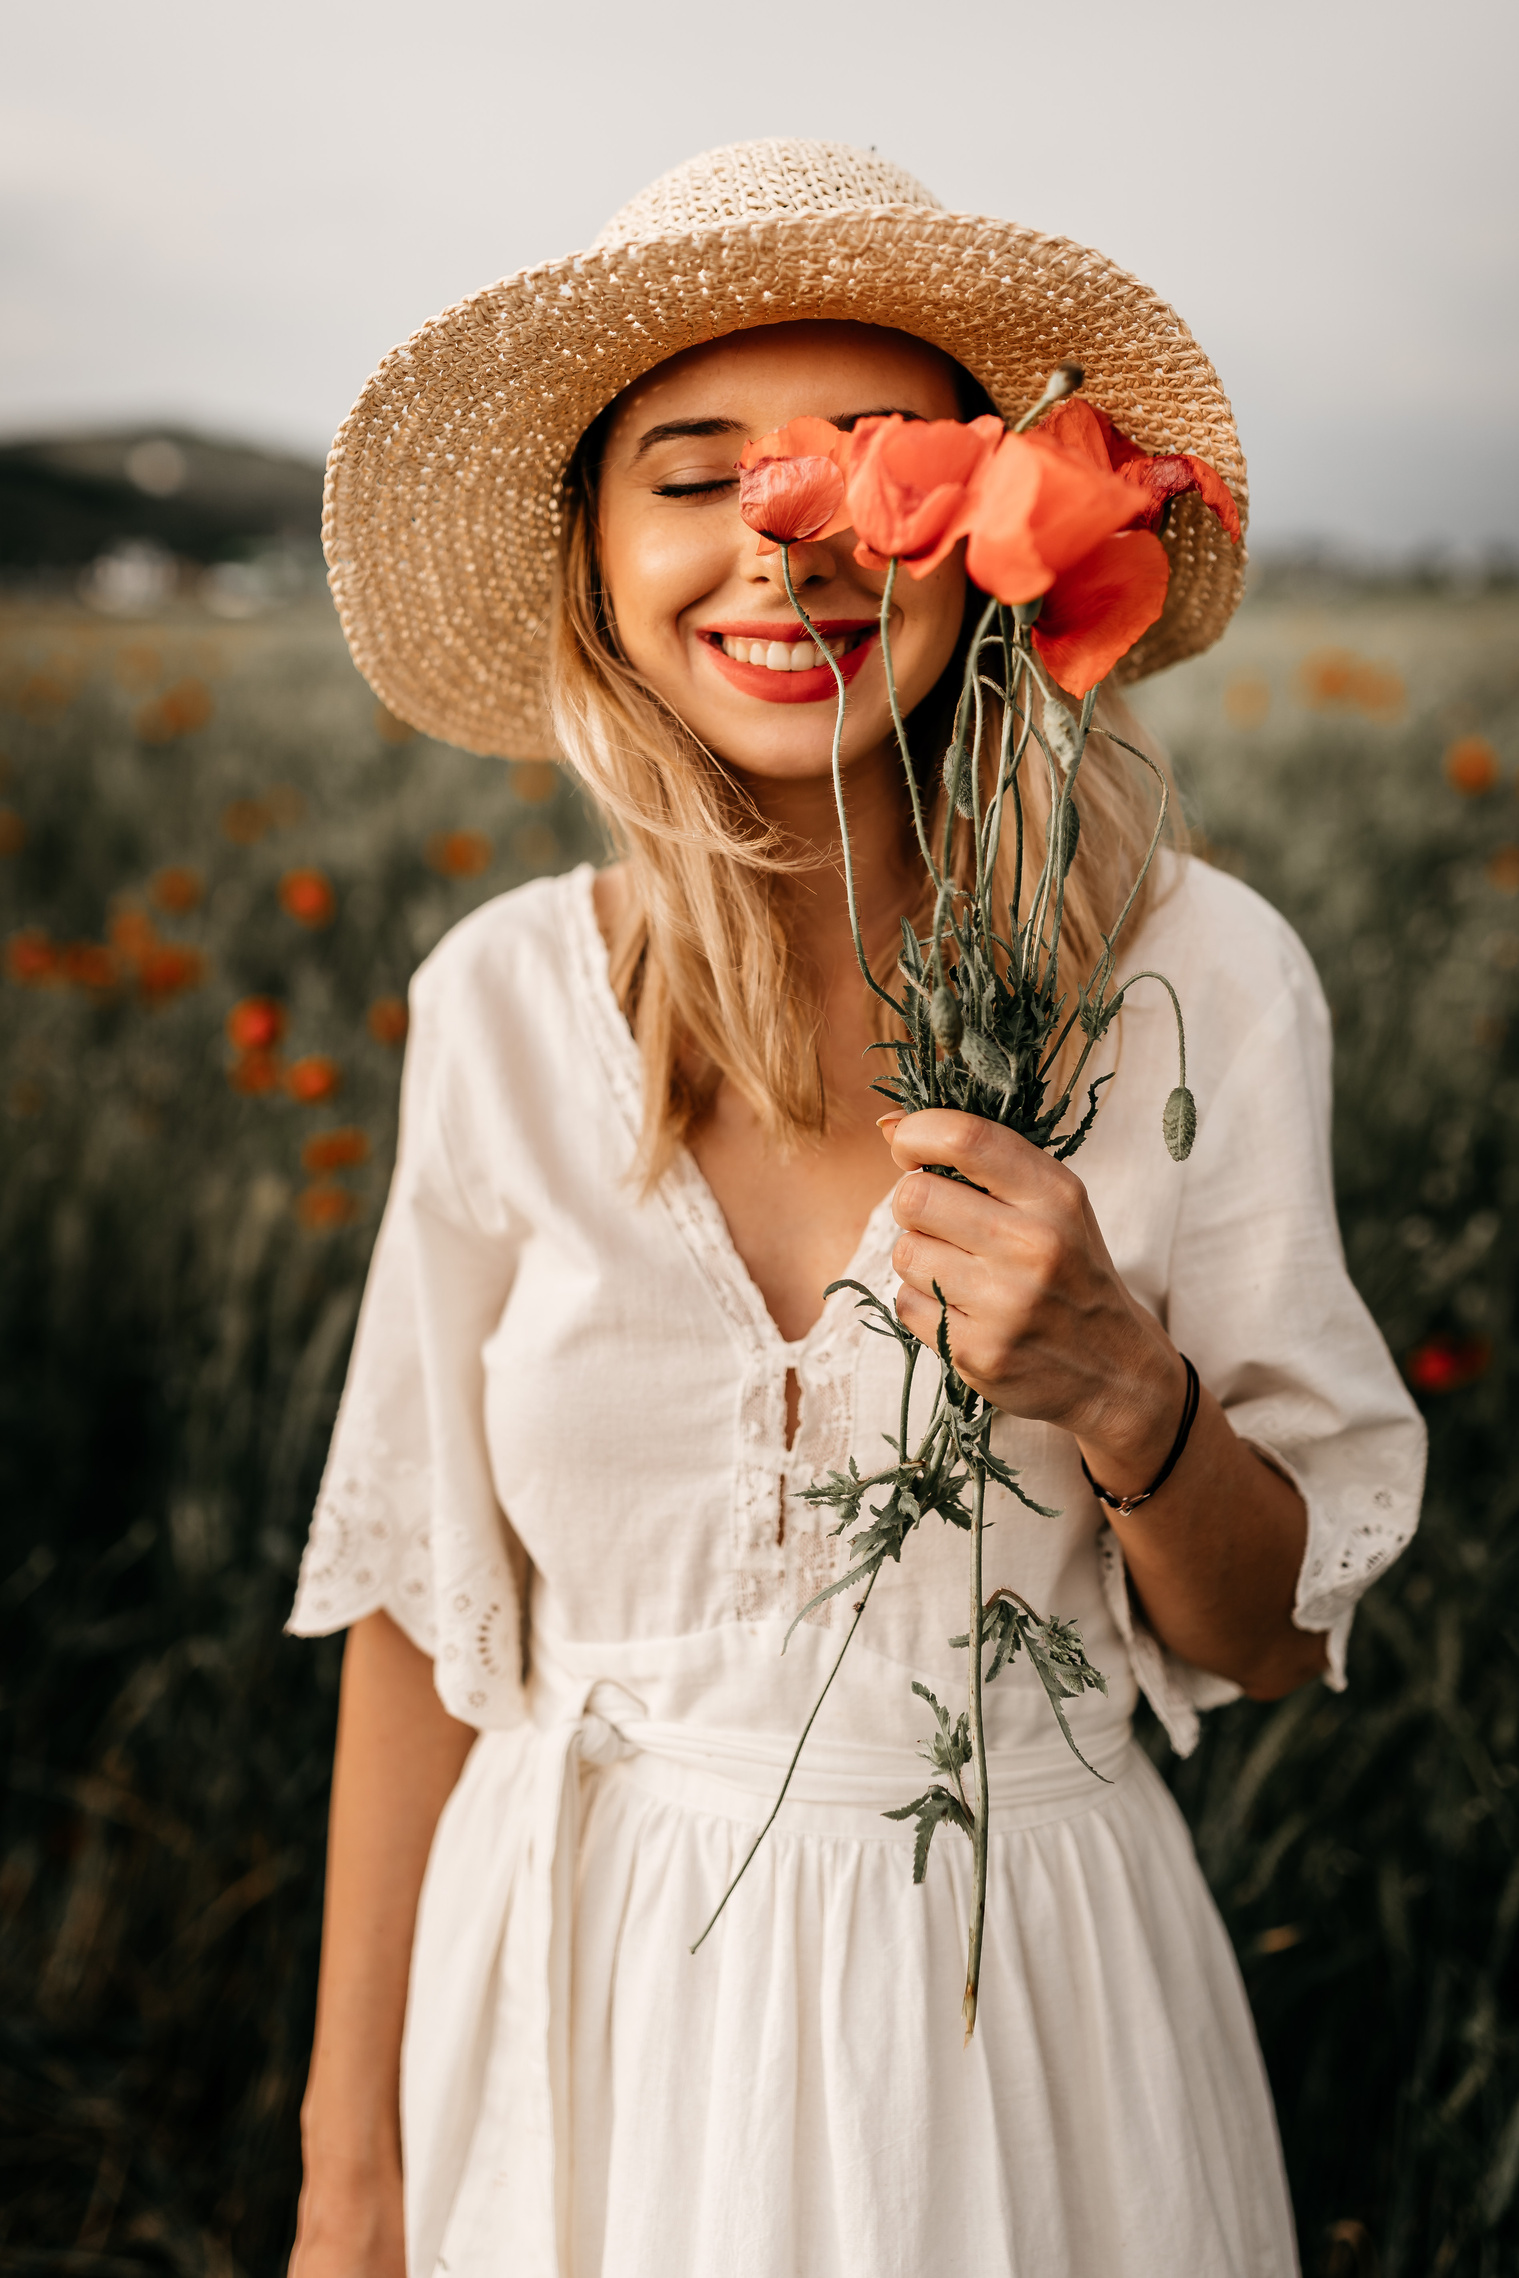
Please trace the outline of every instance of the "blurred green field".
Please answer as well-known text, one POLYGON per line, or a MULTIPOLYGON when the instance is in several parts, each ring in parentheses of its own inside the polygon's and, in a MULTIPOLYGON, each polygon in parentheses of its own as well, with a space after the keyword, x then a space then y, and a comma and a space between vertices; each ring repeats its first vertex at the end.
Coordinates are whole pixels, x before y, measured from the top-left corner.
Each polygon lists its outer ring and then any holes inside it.
MULTIPOLYGON (((338 1649, 280 1637, 390 1162, 405 980, 445 927, 482 897, 597 850, 600 835, 556 770, 479 761, 400 731, 354 674, 324 600, 222 625, 187 605, 133 624, 15 593, 0 611, 0 1257, 0 1713, 8 1775, 0 1858, 0 2269, 273 2278, 291 2237, 338 1649)), ((1337 1017, 1338 1174, 1351 1268, 1428 1406, 1434 1448, 1429 1516, 1418 1546, 1368 1600, 1352 1648, 1352 1691, 1224 1712, 1173 1779, 1242 1957, 1280 2104, 1308 2272, 1495 2278, 1519 2266, 1519 1772, 1519 1513, 1512 1320, 1519 1179, 1519 593, 1312 585, 1261 585, 1218 650, 1141 692, 1212 854, 1286 910, 1316 955, 1337 1017)))

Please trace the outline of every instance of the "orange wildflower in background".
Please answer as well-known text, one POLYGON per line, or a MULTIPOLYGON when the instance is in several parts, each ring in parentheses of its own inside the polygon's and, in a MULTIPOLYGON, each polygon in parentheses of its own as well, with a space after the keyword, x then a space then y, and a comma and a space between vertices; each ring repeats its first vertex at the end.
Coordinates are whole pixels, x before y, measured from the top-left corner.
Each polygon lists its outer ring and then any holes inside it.
POLYGON ((408 1011, 404 998, 385 996, 374 1000, 368 1008, 367 1025, 370 1033, 379 1044, 394 1048, 404 1043, 409 1023, 408 1011))
POLYGON ((949 420, 909 421, 895 414, 862 421, 854 434, 848 474, 848 514, 857 539, 854 559, 869 570, 884 570, 895 556, 917 577, 924 578, 940 565, 970 528, 975 482, 1003 438, 1003 421, 989 414, 968 423, 949 420))
POLYGON ((185 866, 170 865, 157 872, 150 883, 148 891, 152 900, 162 909, 172 914, 182 915, 197 907, 204 897, 204 883, 199 873, 185 866))
POLYGON ((250 1095, 265 1095, 279 1088, 284 1070, 277 1054, 267 1050, 251 1050, 239 1055, 227 1072, 229 1085, 236 1091, 250 1095))
POLYGON ((288 1094, 301 1104, 315 1104, 331 1096, 340 1088, 342 1077, 337 1063, 327 1055, 313 1054, 297 1059, 285 1070, 284 1081, 288 1094))
POLYGON ((553 761, 513 762, 510 775, 511 787, 516 798, 530 804, 541 804, 553 799, 559 784, 560 776, 558 767, 553 761))
POLYGON ((310 1174, 319 1174, 355 1166, 367 1160, 370 1150, 369 1138, 361 1128, 348 1127, 311 1135, 303 1144, 301 1154, 302 1167, 310 1174))
POLYGON ((9 808, 0 808, 0 857, 7 857, 19 854, 26 843, 26 830, 24 821, 20 814, 9 808))
POLYGON ((321 1181, 305 1188, 297 1199, 295 1207, 301 1224, 309 1231, 323 1231, 351 1222, 358 1212, 357 1200, 347 1191, 333 1181, 321 1181))
POLYGON ((1519 845, 1509 844, 1497 848, 1486 864, 1486 874, 1490 883, 1500 891, 1509 894, 1519 893, 1519 845))
POLYGON ((1461 1338, 1437 1335, 1420 1344, 1407 1357, 1404 1370, 1415 1389, 1429 1395, 1461 1390, 1479 1379, 1487 1371, 1492 1355, 1491 1339, 1478 1336, 1461 1338))
POLYGON ((286 872, 280 881, 279 900, 286 913, 308 928, 319 929, 331 923, 335 915, 336 903, 334 891, 328 878, 320 870, 303 868, 286 872))
POLYGON ((232 802, 222 811, 221 826, 224 835, 235 844, 248 845, 257 843, 270 828, 272 819, 261 802, 253 799, 239 799, 232 802))
POLYGON ((118 963, 110 948, 102 944, 86 941, 64 944, 58 953, 58 965, 61 978, 69 984, 98 993, 109 991, 117 985, 121 977, 118 963))
POLYGON ((430 867, 445 876, 458 877, 475 876, 489 868, 494 856, 493 841, 479 831, 460 829, 435 834, 427 841, 425 857, 430 867))
POLYGON ((214 706, 210 691, 202 680, 184 677, 139 709, 135 722, 135 731, 140 741, 154 745, 164 744, 205 725, 212 717, 214 706))
POLYGON ((180 944, 158 942, 136 960, 136 979, 140 994, 147 1000, 161 1002, 184 991, 202 986, 206 972, 206 960, 200 951, 180 944))
POLYGON ((1301 700, 1312 709, 1356 709, 1375 719, 1390 721, 1402 713, 1406 699, 1406 688, 1401 676, 1390 668, 1369 661, 1344 647, 1327 647, 1310 652, 1298 669, 1298 687, 1301 700))
POLYGON ((13 934, 6 943, 5 964, 8 977, 23 986, 44 986, 62 980, 59 952, 40 927, 30 927, 13 934))
POLYGON ((813 541, 836 534, 851 526, 844 506, 845 476, 852 439, 825 420, 803 416, 787 423, 779 430, 745 446, 737 462, 740 472, 739 500, 741 516, 761 537, 760 554, 772 553, 779 544, 813 541))
POLYGON ((283 1036, 286 1024, 286 1012, 278 1000, 265 996, 252 996, 239 1001, 226 1016, 226 1031, 234 1049, 240 1052, 269 1051, 283 1036))
POLYGON ((1445 774, 1452 787, 1464 795, 1473 797, 1486 795, 1496 788, 1500 773, 1497 752, 1488 739, 1479 735, 1468 735, 1455 740, 1444 753, 1445 774))

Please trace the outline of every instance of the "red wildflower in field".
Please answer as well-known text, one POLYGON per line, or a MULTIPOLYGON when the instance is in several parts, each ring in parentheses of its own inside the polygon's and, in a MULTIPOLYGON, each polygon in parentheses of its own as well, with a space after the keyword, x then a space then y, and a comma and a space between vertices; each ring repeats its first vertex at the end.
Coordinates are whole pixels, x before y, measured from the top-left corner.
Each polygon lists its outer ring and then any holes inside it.
POLYGON ((334 889, 325 874, 315 869, 295 869, 285 873, 280 882, 279 897, 282 906, 287 913, 309 929, 323 928, 332 922, 336 908, 334 889))
POLYGON ((235 1050, 242 1052, 269 1051, 280 1041, 286 1027, 286 1013, 278 1001, 266 996, 252 996, 239 1001, 227 1015, 226 1026, 228 1037, 235 1050))
POLYGON ((327 1055, 315 1054, 305 1056, 292 1063, 285 1072, 285 1087, 291 1097, 303 1104, 315 1104, 331 1096, 340 1088, 342 1077, 337 1063, 327 1055))
POLYGON ((301 1224, 309 1231, 324 1231, 350 1222, 357 1215, 358 1205, 354 1197, 335 1182, 323 1180, 304 1188, 295 1205, 301 1224))
POLYGON ((1409 1380, 1416 1390, 1429 1394, 1445 1393, 1465 1388, 1484 1374, 1491 1360, 1492 1346, 1490 1338, 1477 1336, 1461 1338, 1437 1335, 1421 1343, 1406 1357, 1405 1368, 1409 1380))
POLYGON ((463 877, 478 875, 489 867, 494 855, 493 841, 479 831, 460 829, 435 834, 427 841, 425 858, 430 866, 444 876, 463 877))
POLYGON ((862 421, 854 433, 848 473, 847 510, 858 541, 854 558, 864 567, 883 571, 893 557, 901 559, 916 577, 923 578, 936 569, 971 526, 974 484, 1005 433, 1002 420, 988 414, 968 423, 948 420, 909 421, 895 415, 862 421))
POLYGON ((306 1139, 301 1150, 302 1166, 309 1174, 316 1175, 358 1165, 368 1158, 370 1147, 368 1137, 360 1128, 348 1127, 314 1134, 306 1139))
POLYGON ((15 856, 21 852, 26 842, 26 827, 22 816, 11 808, 0 808, 0 856, 15 856))
POLYGON ((62 979, 59 951, 40 928, 31 927, 13 934, 6 944, 5 964, 8 977, 21 985, 33 987, 49 985, 62 979))
POLYGON ((139 992, 147 1000, 159 1002, 203 984, 206 973, 206 960, 200 951, 179 944, 156 942, 136 960, 136 976, 139 992))
POLYGON ((204 881, 198 872, 186 866, 172 865, 159 870, 150 882, 149 895, 158 907, 172 914, 183 915, 197 907, 204 897, 204 881))
POLYGON ((1469 798, 1490 794, 1498 784, 1500 771, 1496 750, 1488 739, 1480 735, 1466 735, 1454 741, 1445 752, 1444 765, 1447 778, 1453 788, 1469 798))
POLYGON ((174 683, 159 696, 144 704, 136 714, 135 731, 140 741, 154 745, 161 745, 200 728, 210 720, 214 709, 211 693, 202 680, 186 677, 174 683))
POLYGON ((408 1027, 408 1011, 404 999, 392 996, 383 996, 374 1000, 368 1008, 367 1023, 370 1033, 379 1044, 394 1048, 404 1043, 408 1027))
POLYGON ((262 802, 246 798, 232 801, 222 812, 221 827, 225 836, 236 845, 251 845, 257 843, 271 827, 272 819, 262 802))
POLYGON ((842 510, 851 438, 825 420, 803 416, 755 442, 746 444, 739 457, 741 517, 761 535, 760 553, 772 552, 778 544, 812 541, 836 534, 849 527, 849 516, 842 510))
POLYGON ((268 1094, 280 1087, 284 1071, 278 1055, 270 1050, 252 1050, 239 1054, 227 1072, 228 1082, 236 1092, 254 1096, 268 1094))
POLYGON ((103 944, 86 941, 77 941, 62 946, 57 955, 61 976, 68 984, 97 993, 104 993, 117 985, 121 977, 119 964, 111 949, 103 944))

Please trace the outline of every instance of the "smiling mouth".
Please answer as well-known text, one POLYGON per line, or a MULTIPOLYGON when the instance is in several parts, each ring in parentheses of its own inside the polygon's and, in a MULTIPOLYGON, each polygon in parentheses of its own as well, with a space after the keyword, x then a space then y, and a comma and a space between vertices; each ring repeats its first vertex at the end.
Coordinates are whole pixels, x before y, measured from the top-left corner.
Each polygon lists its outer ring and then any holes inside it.
POLYGON ((704 632, 702 638, 735 663, 779 675, 812 672, 827 666, 828 655, 841 660, 873 637, 877 627, 869 624, 822 636, 823 648, 799 632, 780 638, 761 639, 716 631, 704 632))

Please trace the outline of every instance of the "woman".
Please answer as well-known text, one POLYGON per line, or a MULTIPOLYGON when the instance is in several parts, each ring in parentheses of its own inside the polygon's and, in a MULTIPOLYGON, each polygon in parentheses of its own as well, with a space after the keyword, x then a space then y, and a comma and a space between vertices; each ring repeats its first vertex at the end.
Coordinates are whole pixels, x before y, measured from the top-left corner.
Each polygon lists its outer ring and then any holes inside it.
MULTIPOLYGON (((738 514, 738 451, 792 419, 1021 413, 1060 356, 1086 365, 1088 394, 1145 448, 1197 451, 1243 496, 1243 468, 1218 383, 1172 312, 1095 255, 997 223, 949 216, 885 161, 827 145, 757 144, 709 155, 653 186, 582 256, 513 279, 438 319, 382 365, 333 452, 327 548, 355 658, 402 717, 482 752, 563 751, 605 807, 625 859, 504 896, 458 926, 416 976, 399 1158, 292 1628, 348 1631, 296 2278, 573 2273, 575 2278, 1286 2274, 1297 2266, 1270 2104, 1238 1974, 1174 1806, 1128 1732, 1140 1688, 1184 1750, 1206 1705, 1342 1676, 1354 1600, 1413 1531, 1423 1463, 1418 1421, 1340 1262, 1327 1165, 1327 1020, 1311 967, 1290 930, 1242 886, 1171 851, 1138 911, 1128 964, 1165 970, 1184 1002, 1200 1133, 1184 1170, 1161 1147, 1171 1015, 1131 998, 1080 1176, 996 1125, 936 1110, 877 1126, 873 1022, 844 912, 830 771, 832 668, 802 664, 781 567, 738 514), (802 1490, 896 1422, 895 1355, 826 1284, 847 1270, 931 1343, 943 1287, 957 1364, 1000 1412, 994 1443, 1050 1519, 995 1491, 987 1577, 1076 1622, 1109 1687, 1069 1711, 1091 1773, 1064 1750, 1036 1683, 1016 1665, 987 1696, 993 1853, 978 2032, 962 2052, 959 2009, 970 1851, 947 1833, 912 1886, 913 1830, 883 1816, 923 1787, 916 1677, 950 1699, 963 1668, 963 1542, 934 1528, 886 1569, 779 1818, 710 1939, 687 1953, 751 1842, 840 1639, 837 1599, 780 1645, 788 1621, 848 1558, 802 1490), (1153 1496, 1186 1400, 1186 1352, 1205 1387, 1183 1454, 1153 1496)), ((791 576, 850 686, 843 761, 865 946, 881 972, 922 893, 876 633, 882 582, 843 535, 790 549, 791 576)), ((894 664, 924 785, 935 785, 969 597, 961 549, 893 595, 894 664)), ((1138 867, 1151 809, 1112 745, 1088 775, 1066 923, 1094 948, 1138 867)), ((1124 662, 1130 677, 1208 644, 1238 598, 1241 557, 1193 499, 1172 516, 1167 611, 1124 662)))

